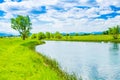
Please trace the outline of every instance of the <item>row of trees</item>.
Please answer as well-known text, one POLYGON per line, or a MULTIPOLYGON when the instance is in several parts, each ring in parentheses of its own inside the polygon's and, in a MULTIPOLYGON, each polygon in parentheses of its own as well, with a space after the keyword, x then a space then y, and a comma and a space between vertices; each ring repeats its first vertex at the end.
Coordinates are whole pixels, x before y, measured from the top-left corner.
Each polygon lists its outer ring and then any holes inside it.
MULTIPOLYGON (((33 28, 31 26, 32 24, 30 19, 29 16, 25 16, 19 15, 15 18, 11 18, 11 27, 15 30, 17 30, 20 34, 20 35, 24 41, 29 35, 30 33, 30 30, 33 28)), ((51 39, 49 38, 54 38, 61 39, 63 35, 61 34, 58 32, 54 33, 54 34, 49 32, 43 33, 44 32, 40 32, 37 34, 32 34, 31 38, 36 38, 40 40, 46 38, 51 39)), ((111 28, 110 28, 102 33, 104 34, 108 34, 113 35, 114 40, 115 39, 118 39, 120 31, 120 26, 118 25, 116 26, 115 26, 111 28)), ((80 34, 76 33, 75 35, 77 36, 80 34)), ((64 35, 65 36, 69 36, 69 34, 65 34, 67 35, 64 35)))
POLYGON ((102 33, 104 34, 113 35, 114 40, 115 39, 118 39, 120 32, 120 26, 118 25, 113 27, 112 27, 102 33))
POLYGON ((52 38, 61 39, 63 35, 59 32, 52 33, 48 32, 44 33, 42 32, 37 33, 35 35, 35 33, 31 35, 31 39, 39 39, 37 40, 46 39, 44 38, 48 39, 52 38))
MULTIPOLYGON (((30 19, 29 16, 25 16, 19 15, 15 18, 11 18, 11 26, 12 28, 20 33, 20 35, 24 41, 30 34, 30 30, 33 28, 31 26, 32 24, 30 19)), ((40 32, 37 34, 32 34, 31 38, 33 39, 36 38, 40 40, 46 38, 50 39, 51 38, 58 38, 58 39, 62 38, 62 34, 61 34, 58 32, 54 33, 54 34, 49 32, 43 33, 44 32, 40 32)))

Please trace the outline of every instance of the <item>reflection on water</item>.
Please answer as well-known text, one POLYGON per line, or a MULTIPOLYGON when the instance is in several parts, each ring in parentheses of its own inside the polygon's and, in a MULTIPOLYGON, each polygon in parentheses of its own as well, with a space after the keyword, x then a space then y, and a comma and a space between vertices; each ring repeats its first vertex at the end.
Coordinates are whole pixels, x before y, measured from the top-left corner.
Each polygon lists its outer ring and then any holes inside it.
POLYGON ((98 80, 99 78, 99 74, 97 66, 91 66, 90 69, 89 77, 92 79, 97 79, 98 80))
POLYGON ((52 58, 56 59, 59 63, 62 68, 63 69, 70 73, 73 72, 75 72, 78 76, 82 76, 83 80, 120 80, 120 50, 119 48, 120 44, 114 43, 97 43, 79 42, 74 42, 56 41, 47 41, 45 45, 41 45, 36 47, 36 51, 41 52, 45 55, 50 56, 52 58))
POLYGON ((119 47, 118 43, 114 43, 110 44, 112 45, 110 48, 110 52, 111 52, 116 55, 118 55, 119 49, 119 47))
POLYGON ((110 52, 109 50, 110 56, 110 60, 113 65, 116 65, 120 63, 119 60, 120 62, 119 56, 120 52, 119 54, 119 47, 118 43, 112 43, 110 47, 110 52))

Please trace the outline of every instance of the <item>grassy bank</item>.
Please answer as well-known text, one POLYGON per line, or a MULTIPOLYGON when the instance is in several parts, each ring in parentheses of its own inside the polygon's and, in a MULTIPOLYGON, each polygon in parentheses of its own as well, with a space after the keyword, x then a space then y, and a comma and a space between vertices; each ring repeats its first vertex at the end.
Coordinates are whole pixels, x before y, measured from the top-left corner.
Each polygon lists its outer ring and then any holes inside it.
POLYGON ((34 51, 34 46, 38 44, 42 44, 43 42, 35 40, 26 40, 24 41, 18 38, 3 38, 1 39, 0 40, 0 80, 76 80, 75 76, 73 75, 69 75, 66 73, 60 70, 58 65, 56 61, 50 61, 52 60, 46 57, 41 55, 34 51))
POLYGON ((56 40, 60 41, 58 40, 62 41, 60 40, 67 41, 81 41, 94 42, 103 42, 101 41, 108 42, 120 42, 120 36, 119 39, 114 39, 112 35, 84 35, 82 36, 63 36, 63 37, 59 39, 55 38, 45 39, 48 40, 56 40))

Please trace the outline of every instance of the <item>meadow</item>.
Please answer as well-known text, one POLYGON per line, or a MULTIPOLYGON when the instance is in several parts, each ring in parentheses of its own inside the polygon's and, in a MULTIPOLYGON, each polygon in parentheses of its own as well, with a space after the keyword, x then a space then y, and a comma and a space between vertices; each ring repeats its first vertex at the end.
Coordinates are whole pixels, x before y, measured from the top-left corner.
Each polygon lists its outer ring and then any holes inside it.
MULTIPOLYGON (((69 74, 61 70, 58 63, 56 61, 49 58, 45 56, 40 53, 35 52, 35 46, 37 45, 44 44, 44 42, 40 40, 34 39, 29 39, 23 40, 20 38, 0 38, 0 80, 77 80, 76 75, 74 74, 69 74)), ((68 41, 79 41, 98 42, 103 42, 101 41, 108 42, 120 42, 120 36, 118 39, 114 39, 112 35, 84 35, 82 36, 62 36, 62 38, 45 38, 45 40, 49 40, 68 41)))
POLYGON ((60 41, 58 40, 69 41, 80 41, 93 42, 120 42, 120 34, 118 39, 114 39, 112 35, 83 35, 81 36, 63 36, 62 38, 58 39, 59 38, 55 38, 45 39, 48 40, 57 40, 60 41))
POLYGON ((29 40, 24 40, 24 41, 19 38, 0 38, 0 80, 76 80, 75 76, 74 75, 70 75, 60 70, 59 66, 57 62, 48 58, 44 56, 39 53, 35 52, 35 46, 39 44, 43 44, 44 42, 36 40, 32 40, 28 39, 29 40))

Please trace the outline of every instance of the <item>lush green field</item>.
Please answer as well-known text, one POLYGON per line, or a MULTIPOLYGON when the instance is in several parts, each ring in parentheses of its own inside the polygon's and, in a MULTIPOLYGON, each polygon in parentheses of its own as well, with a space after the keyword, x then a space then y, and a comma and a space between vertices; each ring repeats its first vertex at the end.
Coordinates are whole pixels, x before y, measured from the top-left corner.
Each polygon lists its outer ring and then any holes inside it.
MULTIPOLYGON (((0 80, 76 80, 75 76, 73 75, 68 75, 68 74, 64 72, 59 69, 59 66, 57 62, 50 59, 34 51, 34 49, 35 45, 44 43, 35 39, 31 40, 29 39, 24 41, 19 38, 0 38, 0 80)), ((47 40, 57 40, 74 41, 109 41, 120 42, 120 39, 114 40, 112 36, 113 35, 88 35, 84 36, 64 36, 60 39, 52 38, 47 40)))
POLYGON ((109 41, 114 42, 120 42, 120 36, 119 39, 114 39, 112 35, 84 35, 82 36, 64 36, 60 39, 52 38, 47 40, 58 40, 71 41, 85 41, 92 42, 90 41, 94 42, 98 42, 102 41, 109 42, 109 41))
POLYGON ((38 44, 42 44, 42 42, 35 40, 26 40, 24 41, 18 38, 1 38, 0 41, 0 80, 77 80, 73 77, 75 76, 70 76, 60 70, 57 63, 54 61, 52 61, 44 56, 41 55, 34 51, 34 46, 38 44))

